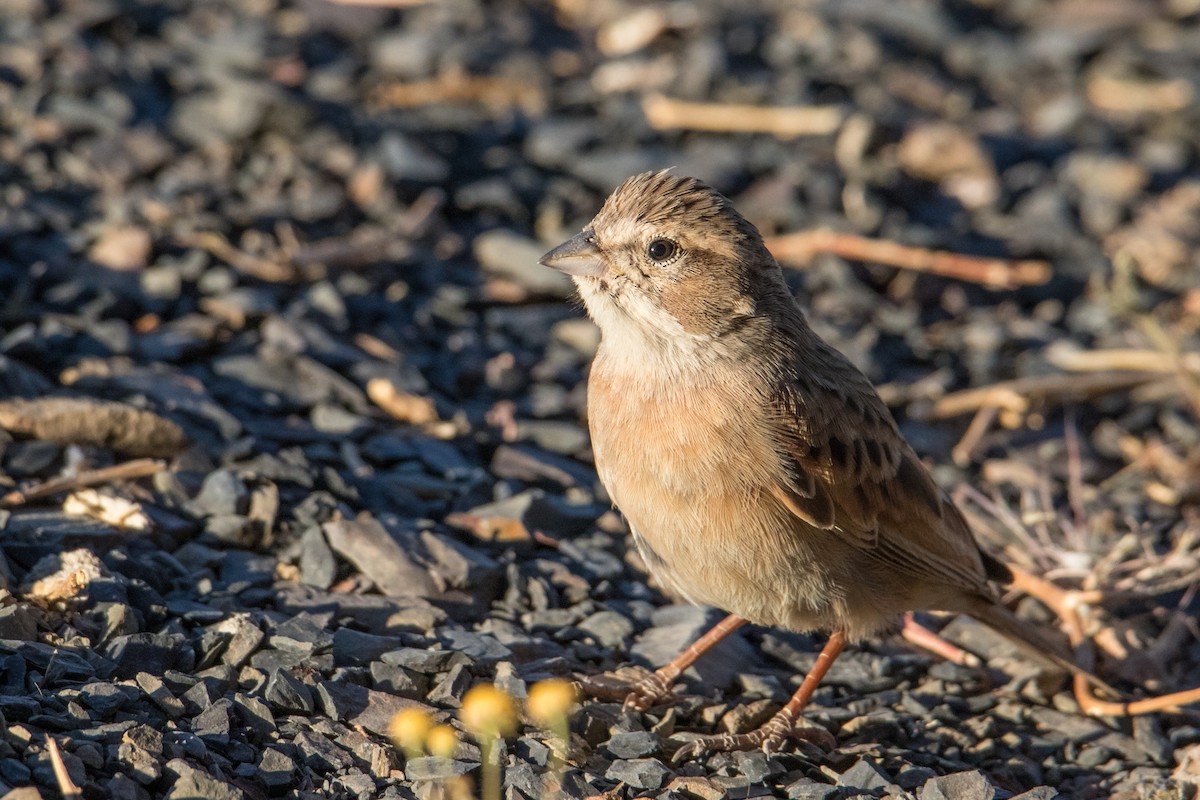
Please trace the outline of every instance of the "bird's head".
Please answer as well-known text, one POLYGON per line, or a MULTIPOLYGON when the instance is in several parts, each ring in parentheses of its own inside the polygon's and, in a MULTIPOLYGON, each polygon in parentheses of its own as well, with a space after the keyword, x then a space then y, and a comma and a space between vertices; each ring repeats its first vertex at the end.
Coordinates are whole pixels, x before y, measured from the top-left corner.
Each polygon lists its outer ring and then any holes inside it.
POLYGON ((757 229, 736 211, 724 196, 699 180, 660 171, 633 176, 612 193, 594 219, 582 231, 544 256, 540 263, 572 275, 588 311, 606 337, 628 339, 636 332, 649 344, 673 347, 706 346, 764 313, 763 304, 778 303, 781 291, 787 296, 778 264, 767 250, 757 229))

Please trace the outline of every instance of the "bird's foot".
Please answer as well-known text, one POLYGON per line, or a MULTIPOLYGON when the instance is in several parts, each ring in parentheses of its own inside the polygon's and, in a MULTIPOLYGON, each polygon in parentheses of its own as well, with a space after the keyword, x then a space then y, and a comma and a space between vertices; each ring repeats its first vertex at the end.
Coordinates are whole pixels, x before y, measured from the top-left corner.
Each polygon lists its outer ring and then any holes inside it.
POLYGON ((625 709, 645 711, 656 705, 672 702, 677 698, 671 689, 671 685, 663 676, 640 667, 624 667, 615 672, 581 678, 578 682, 579 689, 587 696, 606 700, 623 700, 625 709))
POLYGON ((658 672, 652 672, 633 684, 624 701, 624 708, 644 712, 657 705, 674 702, 676 697, 672 690, 672 683, 658 672))
POLYGON ((676 751, 672 760, 676 764, 715 752, 738 751, 760 748, 768 755, 778 751, 789 737, 800 739, 811 743, 825 751, 833 750, 836 746, 836 740, 827 730, 815 725, 797 727, 795 717, 785 709, 776 714, 758 729, 745 733, 707 736, 693 741, 676 751))

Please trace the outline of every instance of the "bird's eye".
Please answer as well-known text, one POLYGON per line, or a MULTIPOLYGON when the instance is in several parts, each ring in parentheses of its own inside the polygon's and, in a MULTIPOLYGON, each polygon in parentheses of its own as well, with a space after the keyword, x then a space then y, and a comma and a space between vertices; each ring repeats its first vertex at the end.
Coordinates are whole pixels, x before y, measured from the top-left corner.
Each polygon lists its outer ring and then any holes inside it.
POLYGON ((653 240, 648 244, 646 252, 650 259, 656 262, 661 262, 668 261, 677 254, 678 250, 676 243, 668 239, 658 238, 653 240))

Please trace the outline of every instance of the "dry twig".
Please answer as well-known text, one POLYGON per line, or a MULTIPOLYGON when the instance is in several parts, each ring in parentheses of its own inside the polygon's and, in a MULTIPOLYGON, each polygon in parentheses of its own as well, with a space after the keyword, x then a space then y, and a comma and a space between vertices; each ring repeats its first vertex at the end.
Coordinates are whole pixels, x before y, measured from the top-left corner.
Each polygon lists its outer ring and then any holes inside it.
POLYGON ((116 481, 150 476, 165 469, 165 462, 153 459, 139 459, 98 469, 81 471, 71 476, 52 479, 23 490, 14 490, 0 498, 0 507, 8 507, 22 504, 63 492, 71 491, 84 487, 116 481))
POLYGON ((209 231, 201 231, 180 236, 176 242, 182 246, 199 248, 233 267, 240 272, 263 281, 275 283, 286 283, 295 281, 299 276, 297 270, 289 263, 283 263, 252 255, 234 246, 220 233, 209 231))
POLYGON ((458 104, 480 104, 495 112, 505 111, 517 106, 530 115, 541 114, 545 108, 545 96, 539 87, 510 78, 498 76, 472 76, 458 69, 451 69, 431 80, 391 84, 379 87, 372 97, 377 105, 388 108, 411 108, 445 103, 458 104))
POLYGON ((74 784, 68 772, 55 739, 51 736, 47 738, 47 749, 50 755, 52 768, 62 796, 66 800, 73 800, 77 798, 82 798, 82 793, 79 787, 74 784))
POLYGON ((1115 392, 1124 391, 1162 377, 1161 373, 1122 371, 1084 374, 1064 374, 1035 376, 1004 381, 989 386, 970 389, 948 394, 935 403, 931 413, 932 419, 942 419, 973 412, 985 406, 995 406, 1018 413, 1025 413, 1030 401, 1052 402, 1081 401, 1115 392))
POLYGON ((835 132, 841 124, 843 113, 838 106, 777 107, 719 103, 698 103, 676 100, 656 93, 645 96, 642 103, 643 111, 651 127, 658 130, 678 129, 700 131, 746 133, 770 133, 781 139, 826 135, 835 132))
POLYGON ((1051 273, 1048 263, 1040 260, 1011 260, 973 256, 904 245, 893 241, 873 239, 823 228, 769 238, 766 245, 780 261, 794 265, 808 264, 817 253, 828 253, 852 260, 869 262, 973 282, 997 289, 1012 289, 1027 285, 1039 285, 1048 281, 1051 273))
MULTIPOLYGON (((1102 602, 1105 593, 1095 590, 1087 591, 1065 590, 1043 579, 1019 569, 1013 569, 1013 586, 1033 596, 1053 610, 1064 622, 1079 663, 1089 670, 1094 660, 1092 641, 1087 635, 1082 621, 1090 606, 1102 602)), ((1200 688, 1126 702, 1101 700, 1094 695, 1087 676, 1076 675, 1072 681, 1076 699, 1084 713, 1093 716, 1134 716, 1162 711, 1177 711, 1183 706, 1200 702, 1200 688)))

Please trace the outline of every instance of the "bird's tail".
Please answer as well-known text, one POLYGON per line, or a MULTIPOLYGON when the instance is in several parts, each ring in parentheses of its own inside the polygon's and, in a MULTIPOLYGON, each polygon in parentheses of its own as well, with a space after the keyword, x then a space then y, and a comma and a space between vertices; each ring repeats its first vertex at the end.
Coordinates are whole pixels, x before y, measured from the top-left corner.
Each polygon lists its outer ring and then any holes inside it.
POLYGON ((1074 676, 1083 677, 1094 686, 1117 696, 1121 694, 1093 673, 1079 665, 1065 649, 1035 626, 1021 619, 1005 606, 990 598, 979 596, 965 609, 969 614, 1005 636, 1034 658, 1065 671, 1074 676))

